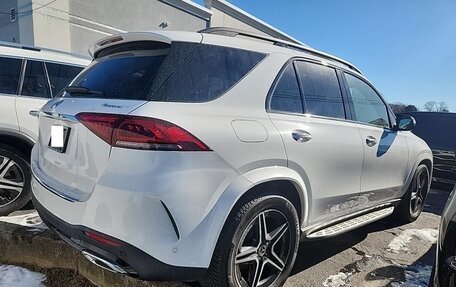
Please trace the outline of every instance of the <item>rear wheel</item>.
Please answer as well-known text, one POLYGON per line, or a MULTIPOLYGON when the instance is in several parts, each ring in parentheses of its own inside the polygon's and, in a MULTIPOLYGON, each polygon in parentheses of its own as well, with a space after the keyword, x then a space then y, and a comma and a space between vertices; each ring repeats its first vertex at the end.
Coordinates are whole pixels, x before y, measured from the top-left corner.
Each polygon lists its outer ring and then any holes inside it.
POLYGON ((407 191, 402 198, 400 205, 396 207, 394 217, 399 221, 407 223, 415 221, 419 216, 423 210, 425 200, 429 191, 429 187, 430 179, 429 171, 426 165, 422 164, 417 167, 414 176, 407 191))
POLYGON ((31 191, 30 187, 31 177, 30 165, 24 158, 26 157, 17 150, 8 146, 1 145, 0 148, 0 216, 8 215, 10 213, 23 207, 31 198, 31 191))
POLYGON ((257 287, 282 286, 291 271, 296 256, 299 243, 299 222, 296 210, 291 202, 280 196, 268 195, 238 205, 231 213, 225 224, 214 252, 213 258, 205 279, 201 282, 203 286, 224 286, 243 287, 252 286, 257 287))

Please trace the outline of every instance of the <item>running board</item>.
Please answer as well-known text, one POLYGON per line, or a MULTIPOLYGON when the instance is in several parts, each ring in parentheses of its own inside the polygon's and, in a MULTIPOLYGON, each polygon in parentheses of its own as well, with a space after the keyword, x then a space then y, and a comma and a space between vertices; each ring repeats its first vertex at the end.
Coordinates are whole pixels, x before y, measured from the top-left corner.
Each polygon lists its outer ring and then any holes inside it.
POLYGON ((386 208, 378 210, 352 218, 347 220, 330 226, 319 230, 314 231, 307 235, 307 238, 311 239, 320 238, 330 237, 338 235, 357 228, 375 221, 388 216, 392 214, 394 210, 394 206, 391 206, 386 208))

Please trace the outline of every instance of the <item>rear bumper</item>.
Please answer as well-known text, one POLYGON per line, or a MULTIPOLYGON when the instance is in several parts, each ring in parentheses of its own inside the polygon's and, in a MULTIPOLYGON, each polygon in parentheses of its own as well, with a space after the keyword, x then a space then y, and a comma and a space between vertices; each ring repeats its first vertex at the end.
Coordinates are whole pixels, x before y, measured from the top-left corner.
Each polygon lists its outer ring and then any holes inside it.
POLYGON ((115 238, 116 242, 120 243, 120 246, 112 246, 107 244, 103 244, 87 236, 85 232, 94 232, 89 228, 78 225, 72 225, 65 222, 54 215, 42 206, 33 195, 32 201, 35 207, 43 221, 47 225, 59 235, 62 239, 73 247, 79 250, 94 263, 113 272, 123 273, 127 275, 145 280, 163 280, 186 281, 194 281, 199 280, 203 277, 206 270, 205 268, 182 267, 169 265, 160 261, 137 248, 127 243, 115 238))

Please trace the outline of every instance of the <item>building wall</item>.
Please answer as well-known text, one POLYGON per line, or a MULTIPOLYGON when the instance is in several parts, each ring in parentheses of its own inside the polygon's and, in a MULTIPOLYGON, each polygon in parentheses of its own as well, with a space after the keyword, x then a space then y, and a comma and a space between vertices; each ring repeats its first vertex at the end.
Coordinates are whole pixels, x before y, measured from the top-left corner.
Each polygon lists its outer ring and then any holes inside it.
POLYGON ((239 29, 260 34, 266 35, 264 32, 249 25, 244 22, 243 22, 236 18, 231 16, 224 12, 212 6, 211 10, 213 13, 213 15, 211 19, 211 26, 214 27, 227 27, 232 28, 239 29))
POLYGON ((17 4, 17 0, 2 0, 0 3, 0 41, 19 42, 19 19, 16 20, 16 22, 10 22, 10 17, 9 13, 11 8, 15 8, 18 9, 17 4))

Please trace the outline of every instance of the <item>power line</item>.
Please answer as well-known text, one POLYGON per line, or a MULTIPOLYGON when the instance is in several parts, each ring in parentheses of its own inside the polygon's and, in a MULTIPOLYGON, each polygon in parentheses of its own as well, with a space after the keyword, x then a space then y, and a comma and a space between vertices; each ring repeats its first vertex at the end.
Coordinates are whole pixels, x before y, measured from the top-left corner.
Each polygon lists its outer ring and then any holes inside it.
MULTIPOLYGON (((34 9, 26 10, 28 11, 17 12, 16 15, 19 15, 29 13, 45 7, 48 6, 53 3, 57 1, 58 0, 53 0, 47 3, 48 4, 41 5, 41 6, 34 9)), ((0 11, 0 14, 4 14, 8 15, 12 13, 8 12, 4 12, 0 11)))

